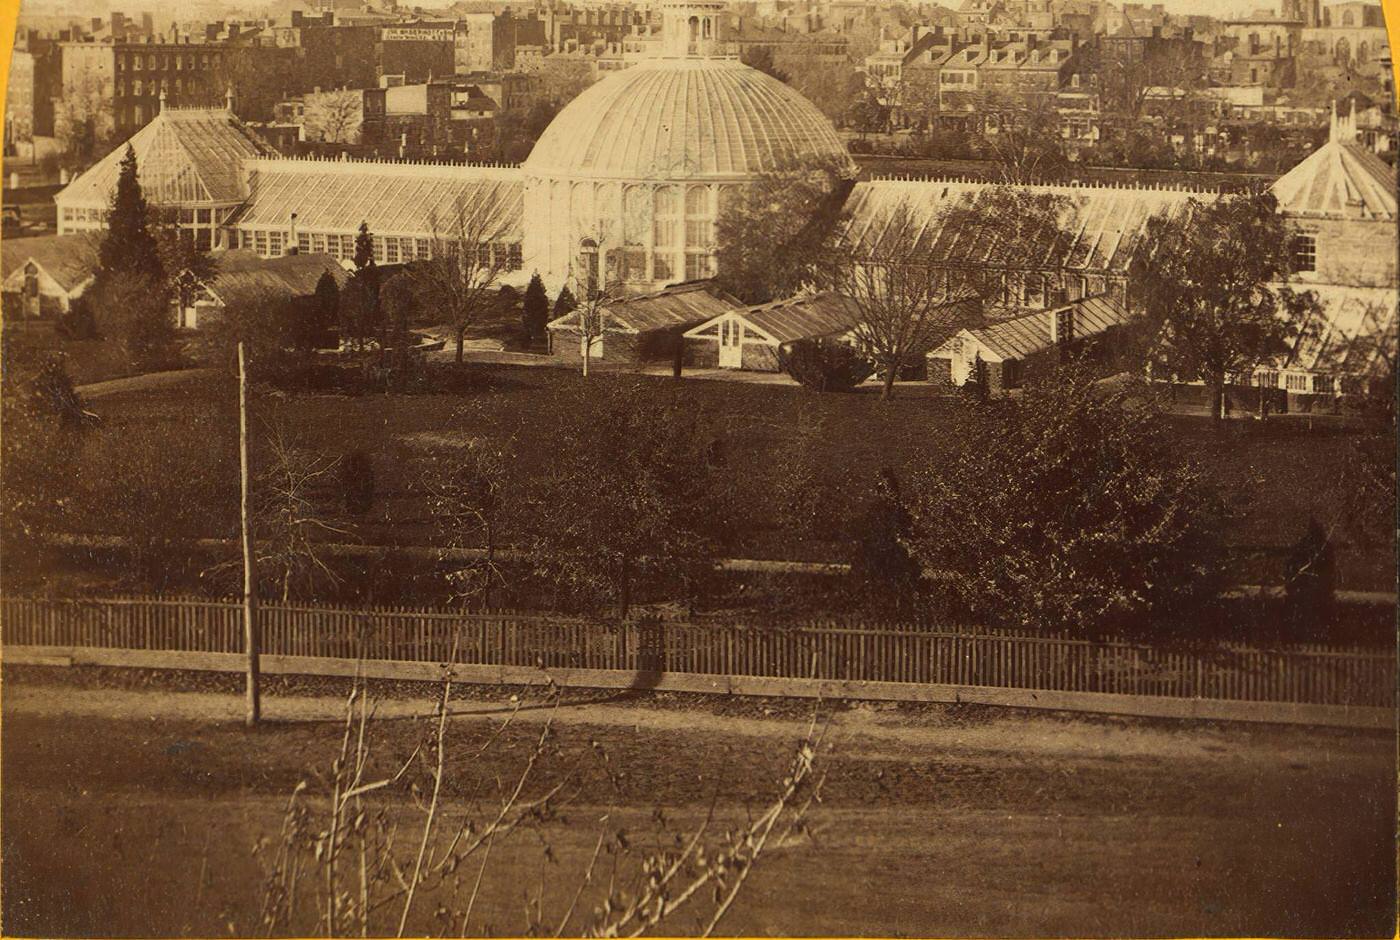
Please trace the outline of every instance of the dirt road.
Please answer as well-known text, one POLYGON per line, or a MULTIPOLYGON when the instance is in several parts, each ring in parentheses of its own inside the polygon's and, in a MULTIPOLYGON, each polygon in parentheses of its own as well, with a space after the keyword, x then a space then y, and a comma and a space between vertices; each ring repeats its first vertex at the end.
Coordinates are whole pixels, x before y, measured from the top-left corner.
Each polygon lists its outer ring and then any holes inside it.
MULTIPOLYGON (((723 929, 744 934, 1003 935, 1392 935, 1394 931, 1394 741, 1385 735, 1262 726, 1232 726, 1076 718, 988 709, 838 707, 830 710, 828 777, 813 844, 785 848, 765 863, 723 929)), ((330 695, 269 696, 269 726, 251 734, 237 725, 242 703, 235 694, 81 687, 32 669, 3 687, 4 932, 11 935, 249 934, 261 875, 250 846, 278 826, 286 794, 335 753, 343 701, 330 695)), ((658 805, 682 820, 696 817, 712 797, 731 815, 767 800, 806 724, 802 710, 780 703, 650 698, 617 701, 583 694, 555 709, 528 701, 485 761, 449 763, 449 798, 460 800, 481 777, 506 774, 548 717, 565 752, 588 753, 597 743, 623 775, 610 785, 591 777, 581 784, 571 822, 551 824, 562 871, 582 865, 594 839, 590 819, 607 806, 639 827, 658 805)), ((427 700, 382 699, 375 729, 376 760, 386 768, 404 760, 424 733, 427 700)), ((539 871, 538 849, 523 844, 499 857, 509 875, 482 896, 488 922, 509 933, 520 910, 520 874, 539 871)), ((449 733, 465 756, 515 708, 509 701, 454 700, 449 733)))

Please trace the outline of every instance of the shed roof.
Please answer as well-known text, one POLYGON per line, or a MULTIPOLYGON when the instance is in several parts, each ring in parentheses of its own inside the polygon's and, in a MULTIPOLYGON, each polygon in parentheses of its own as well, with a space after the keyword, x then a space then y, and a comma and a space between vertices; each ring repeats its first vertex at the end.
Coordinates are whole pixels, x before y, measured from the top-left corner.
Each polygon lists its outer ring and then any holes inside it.
POLYGON ((89 280, 96 271, 101 240, 99 233, 86 232, 74 234, 42 236, 27 238, 5 238, 0 243, 0 279, 6 278, 32 260, 67 292, 71 293, 89 280))
POLYGON ((288 293, 297 296, 308 296, 314 293, 322 275, 329 273, 339 287, 343 287, 348 279, 348 272, 337 260, 324 253, 301 253, 271 258, 264 258, 251 251, 229 250, 213 256, 216 269, 214 275, 205 281, 205 285, 219 300, 226 301, 232 295, 245 290, 269 290, 288 293))
POLYGON ((860 308, 854 300, 838 293, 828 291, 801 297, 791 298, 751 307, 736 315, 780 344, 805 339, 842 334, 851 329, 860 319, 860 308))
MULTIPOLYGON (((1061 310, 1073 310, 1074 338, 1083 338, 1100 334, 1126 321, 1127 314, 1117 303, 1105 296, 1095 296, 1082 299, 1063 306, 994 322, 980 328, 963 330, 961 334, 976 341, 1002 360, 1023 359, 1052 346, 1050 323, 1061 310)), ((934 351, 934 355, 943 351, 946 343, 934 351)))
POLYGON ((1007 256, 1008 248, 996 227, 968 224, 972 212, 954 212, 971 208, 979 197, 997 188, 996 184, 966 181, 926 180, 874 180, 857 183, 847 203, 845 237, 855 245, 876 245, 891 221, 905 212, 920 227, 919 251, 925 253, 930 264, 961 266, 1001 265, 1026 270, 1074 270, 1124 274, 1144 237, 1148 220, 1159 213, 1172 216, 1185 210, 1192 199, 1206 202, 1216 200, 1216 194, 1177 189, 1154 189, 1130 187, 1029 185, 1016 187, 1022 192, 1055 196, 1062 200, 1059 237, 1044 239, 1045 247, 1038 256, 1007 256))
POLYGON ((1293 349, 1281 364, 1282 368, 1326 374, 1379 376, 1396 351, 1397 305, 1400 295, 1395 288, 1307 285, 1316 294, 1322 308, 1315 321, 1305 324, 1293 349))
POLYGON ((248 199, 235 215, 231 223, 251 227, 290 227, 290 216, 295 211, 299 230, 311 232, 355 232, 364 221, 375 234, 428 237, 447 226, 460 200, 471 212, 479 208, 492 213, 499 233, 492 241, 517 242, 521 240, 522 182, 515 168, 378 162, 270 159, 247 161, 248 199))
MULTIPOLYGON (((167 107, 127 141, 137 158, 137 173, 145 197, 153 205, 204 203, 232 204, 242 200, 246 193, 242 176, 242 161, 247 158, 276 154, 275 150, 226 109, 184 109, 167 107)), ((120 146, 75 179, 55 197, 59 204, 107 206, 115 189, 126 147, 120 146)))
MULTIPOLYGON (((678 283, 657 291, 636 295, 606 304, 603 308, 611 331, 642 333, 662 329, 686 328, 709 320, 732 309, 742 306, 738 300, 717 288, 711 279, 678 283)), ((565 329, 578 326, 578 314, 576 310, 547 324, 552 329, 565 329)))

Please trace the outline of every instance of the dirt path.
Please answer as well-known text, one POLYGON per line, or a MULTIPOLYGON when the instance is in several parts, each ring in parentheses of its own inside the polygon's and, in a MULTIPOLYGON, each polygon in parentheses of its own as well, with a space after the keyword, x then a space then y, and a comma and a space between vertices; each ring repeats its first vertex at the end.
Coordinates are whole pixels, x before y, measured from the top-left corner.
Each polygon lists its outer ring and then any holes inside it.
MULTIPOLYGON (((1395 743, 1383 734, 1288 727, 1118 720, 964 707, 840 707, 832 703, 826 777, 814 844, 784 848, 759 873, 726 929, 742 935, 1141 936, 1392 935, 1394 908, 1395 743)), ((343 698, 271 687, 263 729, 243 729, 241 697, 224 691, 81 687, 69 670, 6 671, 0 701, 3 718, 3 911, 6 935, 254 935, 261 867, 248 848, 280 827, 287 796, 303 781, 318 788, 339 747, 343 698)), ((644 834, 656 809, 694 824, 713 801, 721 819, 738 820, 769 799, 806 724, 798 707, 778 701, 648 696, 624 701, 575 692, 557 710, 531 698, 516 706, 478 688, 453 701, 445 799, 459 807, 514 774, 551 714, 558 751, 534 785, 542 788, 576 771, 577 800, 545 830, 558 855, 561 885, 586 865, 601 813, 644 834), (477 750, 513 711, 512 724, 486 752, 477 750), (615 774, 600 774, 599 748, 615 774)), ((386 777, 412 758, 430 725, 431 702, 387 685, 381 692, 369 777, 386 777)), ((519 924, 521 886, 541 877, 539 845, 527 838, 501 850, 499 871, 481 901, 500 934, 519 924)), ((426 915, 416 932, 436 930, 426 915)))
MULTIPOLYGON (((1091 758, 1185 761, 1230 765, 1258 761, 1277 765, 1316 760, 1386 760, 1377 735, 1300 727, 1161 722, 1051 714, 1009 709, 979 710, 974 719, 958 709, 930 708, 915 711, 885 706, 859 706, 823 714, 829 724, 828 739, 840 747, 883 751, 891 748, 964 753, 978 751, 1070 760, 1091 758)), ((751 718, 712 714, 696 709, 664 708, 604 695, 567 695, 557 708, 543 699, 491 702, 453 702, 449 711, 455 723, 498 723, 513 715, 516 723, 537 723, 551 718, 559 725, 630 729, 635 732, 708 734, 786 742, 801 738, 809 721, 777 717, 751 718)), ((225 723, 241 722, 244 706, 242 696, 202 692, 171 693, 113 689, 77 689, 52 685, 11 683, 3 692, 4 716, 27 714, 115 719, 171 719, 225 723)), ((264 716, 272 723, 340 722, 345 714, 345 699, 333 696, 268 696, 264 700, 264 716)), ((425 694, 424 699, 372 698, 375 716, 388 720, 434 716, 438 705, 425 694)))

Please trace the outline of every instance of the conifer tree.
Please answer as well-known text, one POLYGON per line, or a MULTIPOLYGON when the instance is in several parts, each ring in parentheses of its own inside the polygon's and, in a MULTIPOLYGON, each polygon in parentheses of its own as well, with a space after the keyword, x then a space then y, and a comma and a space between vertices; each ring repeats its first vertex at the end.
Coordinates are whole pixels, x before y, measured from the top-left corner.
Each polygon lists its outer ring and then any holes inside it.
POLYGON ((551 319, 557 319, 571 312, 577 308, 578 304, 572 293, 566 284, 561 290, 554 303, 551 315, 551 319))
POLYGON ((528 342, 534 342, 544 335, 549 317, 550 305, 542 280, 537 272, 532 277, 525 291, 522 310, 522 323, 524 335, 528 342))
POLYGON ((158 284, 164 276, 156 239, 150 227, 150 213, 137 176, 137 159, 129 144, 120 164, 118 180, 108 217, 108 232, 99 249, 99 277, 120 274, 129 274, 147 278, 158 284))
POLYGON ((978 352, 970 368, 968 377, 963 386, 963 392, 969 399, 977 401, 986 401, 989 396, 988 378, 986 365, 978 352))
POLYGON ((353 258, 353 262, 357 270, 375 267, 373 244, 373 238, 366 221, 362 221, 355 240, 355 246, 353 258))

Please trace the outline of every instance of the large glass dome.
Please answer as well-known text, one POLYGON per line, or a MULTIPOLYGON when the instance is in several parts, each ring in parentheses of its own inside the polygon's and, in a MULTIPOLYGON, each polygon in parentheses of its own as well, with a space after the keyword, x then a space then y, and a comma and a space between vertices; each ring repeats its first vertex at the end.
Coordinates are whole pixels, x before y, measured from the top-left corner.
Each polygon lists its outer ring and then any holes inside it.
POLYGON ((524 165, 525 256, 553 291, 565 283, 576 291, 618 287, 640 291, 715 274, 714 228, 723 201, 769 173, 790 170, 811 161, 834 162, 848 173, 855 169, 838 135, 821 112, 792 88, 724 53, 724 0, 661 0, 662 42, 660 55, 603 79, 566 106, 545 131, 524 165))
POLYGON ((785 84, 732 58, 657 58, 609 76, 588 89, 563 109, 542 135, 523 167, 527 174, 580 178, 641 179, 752 178, 809 158, 850 159, 831 124, 811 102, 785 84))

